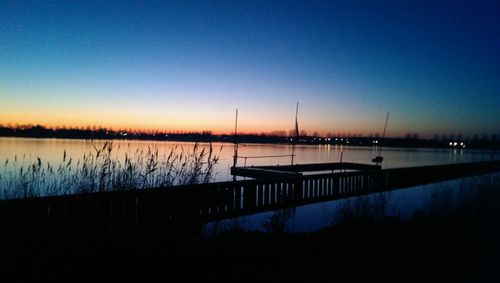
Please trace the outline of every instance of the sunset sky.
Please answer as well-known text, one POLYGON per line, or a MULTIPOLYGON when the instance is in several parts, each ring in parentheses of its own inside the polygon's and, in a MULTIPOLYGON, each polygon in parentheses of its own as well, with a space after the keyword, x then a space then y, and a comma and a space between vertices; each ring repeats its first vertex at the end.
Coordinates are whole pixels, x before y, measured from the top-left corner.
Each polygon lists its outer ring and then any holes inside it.
POLYGON ((299 102, 299 126, 308 132, 365 134, 382 132, 386 113, 391 112, 387 134, 394 137, 417 131, 422 137, 437 134, 500 134, 500 1, 198 1, 12 1, 0 0, 0 124, 41 124, 49 126, 92 126, 170 130, 210 130, 220 133, 233 132, 235 108, 239 109, 239 129, 246 132, 288 131, 294 127, 295 104, 299 102))

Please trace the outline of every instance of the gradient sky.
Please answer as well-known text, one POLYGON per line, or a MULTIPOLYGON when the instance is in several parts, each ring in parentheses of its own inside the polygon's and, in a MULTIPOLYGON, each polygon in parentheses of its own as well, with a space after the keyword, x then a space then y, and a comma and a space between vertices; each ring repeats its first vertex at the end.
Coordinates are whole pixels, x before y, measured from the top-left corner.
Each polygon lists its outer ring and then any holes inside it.
POLYGON ((387 135, 396 136, 415 131, 422 136, 437 134, 484 134, 500 133, 500 2, 464 1, 180 1, 0 1, 0 123, 71 126, 94 125, 118 128, 137 128, 171 130, 207 130, 230 133, 233 129, 235 108, 239 108, 239 127, 241 131, 254 132, 292 129, 294 125, 295 103, 299 101, 299 127, 307 131, 366 134, 382 131, 386 113, 391 112, 387 135))

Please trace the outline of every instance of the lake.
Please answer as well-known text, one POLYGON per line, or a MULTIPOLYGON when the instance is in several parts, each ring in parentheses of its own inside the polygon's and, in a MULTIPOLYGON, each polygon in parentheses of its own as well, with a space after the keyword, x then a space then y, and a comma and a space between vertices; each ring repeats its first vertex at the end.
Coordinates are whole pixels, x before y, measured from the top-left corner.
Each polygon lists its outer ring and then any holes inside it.
MULTIPOLYGON (((99 148, 106 142, 101 140, 91 142, 87 140, 12 138, 0 138, 0 162, 4 163, 8 158, 10 166, 17 156, 18 164, 31 165, 39 159, 44 163, 49 162, 54 168, 63 163, 64 155, 66 160, 72 158, 74 163, 83 158, 84 154, 95 151, 94 146, 99 148)), ((382 153, 384 157, 383 168, 392 168, 455 163, 494 160, 500 159, 500 151, 489 151, 462 149, 403 148, 382 148, 382 153)), ((370 164, 372 158, 378 154, 378 148, 373 147, 340 146, 334 145, 296 145, 294 163, 302 164, 307 163, 337 162, 341 159, 346 162, 354 162, 370 164)), ((279 144, 240 144, 238 148, 238 166, 265 165, 289 165, 291 161, 290 156, 269 158, 251 158, 253 157, 287 155, 292 155, 292 146, 279 144)), ((191 142, 165 142, 147 141, 113 140, 115 148, 113 154, 115 159, 120 160, 125 159, 125 153, 131 154, 139 150, 147 151, 149 147, 157 147, 160 155, 167 155, 172 149, 188 151, 192 150, 195 143, 191 142)), ((223 181, 232 180, 229 170, 233 163, 233 145, 228 143, 213 143, 214 154, 220 157, 215 169, 215 181, 223 181)), ((208 144, 199 144, 203 147, 208 147, 208 144)))
MULTIPOLYGON (((0 138, 0 166, 1 184, 5 186, 9 175, 18 173, 20 167, 27 168, 39 162, 44 166, 61 167, 67 168, 68 160, 75 169, 84 159, 105 145, 105 141, 70 140, 58 139, 0 138)), ((265 229, 267 223, 273 218, 281 217, 287 220, 287 231, 313 231, 333 222, 340 209, 345 209, 345 203, 355 204, 361 198, 355 198, 350 200, 333 201, 299 207, 290 211, 270 212, 205 225, 208 232, 235 226, 252 230, 265 229)), ((500 152, 463 149, 397 148, 381 148, 384 157, 383 168, 392 168, 479 161, 500 160, 500 152)), ((449 191, 457 187, 468 189, 481 176, 451 181, 381 194, 386 205, 388 214, 408 217, 414 211, 425 207, 431 202, 436 192, 449 191)), ((338 146, 326 145, 296 145, 294 163, 315 163, 344 161, 370 164, 372 158, 378 154, 378 148, 372 147, 338 146)), ((193 151, 195 143, 189 142, 165 142, 114 140, 110 159, 120 162, 139 152, 157 151, 159 160, 165 159, 171 151, 189 153, 193 151)), ((291 155, 293 150, 291 145, 269 144, 240 144, 238 151, 239 156, 238 165, 289 165, 291 161, 290 156, 266 158, 254 158, 252 157, 291 155)), ((214 168, 212 181, 225 181, 232 180, 229 170, 233 162, 233 145, 226 143, 214 143, 211 148, 219 158, 214 168)), ((64 171, 64 178, 71 180, 74 171, 64 171)), ((198 151, 209 148, 209 144, 199 144, 198 151)), ((362 198, 375 202, 374 196, 367 196, 362 198)), ((142 160, 140 164, 148 164, 147 160, 142 160)), ((37 190, 36 183, 30 189, 37 190)), ((45 186, 48 182, 44 182, 38 186, 45 186)), ((59 178, 56 173, 53 178, 59 178)))

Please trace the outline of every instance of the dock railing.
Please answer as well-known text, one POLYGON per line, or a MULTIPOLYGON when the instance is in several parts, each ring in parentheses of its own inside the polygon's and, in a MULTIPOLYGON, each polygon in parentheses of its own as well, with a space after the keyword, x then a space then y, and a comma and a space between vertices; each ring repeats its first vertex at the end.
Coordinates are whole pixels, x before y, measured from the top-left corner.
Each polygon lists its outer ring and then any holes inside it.
POLYGON ((146 226, 167 229, 189 225, 199 225, 207 222, 315 203, 391 190, 500 171, 500 161, 456 164, 338 173, 306 175, 223 182, 162 188, 95 193, 0 201, 0 223, 7 229, 16 229, 20 228, 48 230, 73 228, 84 229, 115 229, 146 226))

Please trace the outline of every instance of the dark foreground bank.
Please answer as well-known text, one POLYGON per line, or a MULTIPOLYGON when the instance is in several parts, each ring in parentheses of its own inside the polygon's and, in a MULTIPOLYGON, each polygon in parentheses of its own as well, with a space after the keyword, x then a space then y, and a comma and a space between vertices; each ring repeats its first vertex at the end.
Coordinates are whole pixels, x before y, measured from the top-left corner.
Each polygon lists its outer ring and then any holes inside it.
POLYGON ((498 276, 496 266, 499 250, 498 239, 500 235, 497 227, 472 223, 460 216, 451 216, 437 221, 425 215, 417 215, 410 221, 401 221, 397 219, 387 219, 382 223, 375 225, 356 223, 334 227, 310 234, 270 234, 235 231, 225 233, 214 239, 188 239, 168 240, 151 235, 83 235, 40 237, 36 235, 25 235, 23 241, 4 242, 2 272, 4 278, 13 278, 23 282, 92 282, 96 281, 119 282, 130 280, 151 281, 155 280, 196 281, 265 281, 321 281, 325 277, 328 281, 359 282, 381 280, 392 282, 491 282, 498 276))
POLYGON ((209 281, 248 282, 305 281, 372 282, 377 279, 386 282, 494 282, 498 275, 497 262, 500 255, 500 226, 498 221, 500 214, 500 184, 497 179, 462 199, 455 209, 450 210, 444 197, 441 209, 434 209, 431 214, 418 211, 408 220, 391 217, 375 219, 365 216, 341 219, 337 225, 312 233, 288 233, 270 229, 269 233, 235 230, 227 231, 213 237, 207 237, 195 229, 174 235, 162 229, 122 229, 113 231, 71 228, 37 234, 24 233, 20 231, 6 230, 2 231, 1 273, 3 278, 14 278, 8 282, 105 282, 209 281))

